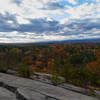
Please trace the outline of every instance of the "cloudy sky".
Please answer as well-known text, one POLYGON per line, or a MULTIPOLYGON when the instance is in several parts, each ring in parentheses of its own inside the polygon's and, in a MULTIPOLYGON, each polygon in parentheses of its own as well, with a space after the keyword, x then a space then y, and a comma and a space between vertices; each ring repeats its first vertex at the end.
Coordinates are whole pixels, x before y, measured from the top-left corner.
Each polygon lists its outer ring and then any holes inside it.
POLYGON ((98 38, 100 37, 100 0, 0 0, 0 43, 28 42, 35 42, 48 41, 67 40, 72 39, 70 40, 77 39, 98 38))

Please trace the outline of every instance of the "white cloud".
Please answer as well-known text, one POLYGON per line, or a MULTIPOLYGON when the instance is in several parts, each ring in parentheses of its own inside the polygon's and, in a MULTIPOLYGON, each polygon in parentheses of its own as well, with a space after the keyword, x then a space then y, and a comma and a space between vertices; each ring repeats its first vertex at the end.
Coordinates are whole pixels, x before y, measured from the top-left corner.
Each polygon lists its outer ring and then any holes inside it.
POLYGON ((96 38, 100 37, 100 35, 98 34, 93 34, 95 35, 91 34, 85 34, 71 35, 65 35, 67 36, 59 35, 45 35, 47 34, 41 35, 37 35, 37 33, 29 33, 27 32, 23 34, 24 33, 20 33, 16 31, 12 32, 0 32, 0 43, 13 43, 11 42, 16 43, 27 43, 34 42, 32 43, 36 42, 40 42, 51 41, 57 41, 68 40, 83 39, 87 39, 96 38))
POLYGON ((75 0, 65 0, 68 2, 72 4, 77 4, 77 1, 75 0))
POLYGON ((54 15, 56 14, 61 15, 63 14, 63 11, 59 9, 51 10, 44 10, 40 9, 42 8, 50 2, 57 2, 62 0, 50 0, 52 1, 48 0, 22 0, 22 4, 21 2, 20 6, 19 6, 14 3, 10 1, 12 0, 4 0, 0 1, 0 13, 5 14, 7 12, 11 14, 17 15, 16 16, 17 20, 19 24, 26 24, 30 22, 26 19, 31 18, 40 18, 49 17, 48 14, 53 14, 51 15, 55 14, 54 15))
POLYGON ((30 21, 20 16, 16 16, 17 20, 19 24, 29 24, 30 22, 30 21))
POLYGON ((8 20, 9 25, 10 24, 13 24, 13 21, 12 20, 8 20))
POLYGON ((94 29, 89 30, 83 33, 89 33, 94 35, 97 34, 99 35, 100 33, 100 29, 92 28, 94 29))
POLYGON ((63 15, 64 16, 68 15, 66 16, 68 17, 65 17, 59 21, 61 22, 59 23, 63 24, 69 22, 69 20, 76 19, 81 19, 92 18, 96 19, 94 18, 100 18, 100 3, 99 2, 97 3, 90 2, 92 3, 88 4, 88 2, 86 2, 80 5, 75 6, 71 6, 67 5, 63 11, 64 12, 63 15))
POLYGON ((47 16, 44 11, 38 9, 44 6, 43 5, 40 1, 39 3, 39 0, 23 0, 21 5, 19 6, 18 6, 14 3, 11 2, 11 0, 3 0, 1 1, 0 2, 0 13, 5 14, 7 12, 11 14, 15 14, 17 17, 17 21, 20 23, 25 23, 23 22, 28 23, 28 21, 24 18, 35 18, 46 17, 47 16))
POLYGON ((96 0, 96 2, 100 2, 100 0, 96 0))
MULTIPOLYGON (((22 0, 20 6, 19 6, 14 3, 10 1, 12 0, 4 0, 0 1, 0 13, 5 14, 5 12, 9 12, 11 14, 15 14, 17 16, 17 20, 21 25, 21 23, 25 23, 26 24, 30 22, 26 19, 29 18, 40 18, 49 17, 50 13, 51 14, 53 19, 53 15, 58 15, 60 16, 69 15, 67 19, 72 18, 70 19, 74 18, 72 19, 77 18, 85 18, 96 17, 100 17, 100 4, 96 4, 90 3, 92 4, 88 5, 88 2, 84 3, 84 4, 73 7, 66 5, 64 9, 47 10, 43 10, 40 8, 42 8, 50 2, 59 2, 59 1, 61 2, 62 0, 22 0)), ((77 4, 78 2, 75 0, 64 0, 66 1, 73 4, 77 4)), ((65 19, 65 18, 61 19, 58 20, 61 20, 63 22, 62 20, 65 19)), ((96 0, 99 1, 100 1, 100 0, 96 0)))
MULTIPOLYGON (((12 15, 15 15, 16 19, 18 22, 18 24, 30 24, 29 18, 30 20, 30 18, 34 19, 45 18, 46 21, 49 22, 53 22, 53 19, 55 19, 59 21, 61 25, 63 25, 65 24, 64 28, 57 33, 52 31, 48 32, 48 34, 45 33, 45 34, 42 33, 38 35, 37 33, 28 32, 24 33, 20 33, 16 31, 12 32, 0 32, 0 42, 4 41, 5 42, 24 42, 22 41, 28 42, 32 42, 47 41, 51 41, 71 39, 86 38, 97 37, 100 32, 100 30, 95 28, 91 30, 85 32, 83 32, 87 34, 82 34, 76 35, 78 34, 68 35, 62 35, 66 32, 71 32, 76 33, 76 31, 80 32, 84 31, 82 29, 78 29, 78 27, 77 25, 73 25, 73 28, 69 27, 66 26, 71 23, 72 23, 72 19, 78 19, 95 18, 100 18, 100 0, 94 0, 98 3, 94 3, 88 4, 88 2, 84 2, 86 3, 79 5, 75 5, 78 4, 77 0, 21 0, 22 3, 19 5, 18 5, 10 0, 1 0, 0 3, 0 13, 4 15, 2 16, 6 16, 6 12, 7 12, 12 15), (52 9, 54 10, 46 9, 44 10, 40 8, 44 8, 46 5, 48 8, 48 4, 51 3, 55 3, 60 2, 62 1, 66 1, 75 6, 67 5, 65 5, 63 9, 63 6, 62 9, 52 9), (89 33, 93 33, 92 35, 89 33), (58 19, 56 18, 59 17, 58 19), (94 34, 96 35, 93 35, 94 34)), ((18 27, 13 21, 8 19, 6 23, 8 23, 8 25, 12 25, 10 26, 16 28, 18 27)), ((97 20, 93 19, 95 20, 91 20, 91 22, 98 23, 97 20)), ((45 23, 46 26, 44 27, 48 27, 48 24, 45 23)), ((45 32, 47 32, 46 30, 45 32)))
POLYGON ((84 16, 86 17, 87 16, 91 15, 93 13, 94 5, 95 4, 88 5, 88 3, 86 3, 77 7, 68 7, 68 9, 66 9, 66 13, 70 14, 70 17, 74 19, 75 18, 80 18, 84 16))

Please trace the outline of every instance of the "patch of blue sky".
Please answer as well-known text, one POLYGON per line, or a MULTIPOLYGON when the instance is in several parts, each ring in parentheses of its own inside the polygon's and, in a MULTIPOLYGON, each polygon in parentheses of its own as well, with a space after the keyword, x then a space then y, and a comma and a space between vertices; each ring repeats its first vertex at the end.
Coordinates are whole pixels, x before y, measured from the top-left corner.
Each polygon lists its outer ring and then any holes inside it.
POLYGON ((70 3, 64 0, 63 0, 58 3, 61 5, 66 6, 67 5, 73 7, 78 6, 83 4, 88 3, 88 5, 93 4, 91 3, 96 4, 97 4, 96 0, 76 0, 77 3, 75 4, 70 3))
POLYGON ((55 19, 53 20, 59 21, 66 18, 66 19, 70 17, 70 15, 66 14, 61 15, 55 14, 56 15, 48 14, 49 17, 55 19))
POLYGON ((73 7, 77 5, 78 4, 73 4, 63 0, 64 1, 60 1, 59 4, 65 6, 67 5, 73 7))
POLYGON ((85 3, 89 3, 87 4, 90 5, 92 3, 96 4, 97 3, 96 0, 77 0, 79 6, 80 5, 81 5, 85 3))

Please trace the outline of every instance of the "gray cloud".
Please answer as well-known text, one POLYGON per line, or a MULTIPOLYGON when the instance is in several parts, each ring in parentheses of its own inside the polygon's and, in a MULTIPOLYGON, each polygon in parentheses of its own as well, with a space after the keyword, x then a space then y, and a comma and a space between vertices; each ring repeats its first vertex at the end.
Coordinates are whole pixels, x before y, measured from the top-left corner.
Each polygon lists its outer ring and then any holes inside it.
POLYGON ((15 25, 17 25, 16 17, 14 15, 12 15, 6 12, 6 14, 5 15, 0 14, 0 32, 9 32, 9 31, 14 31, 17 27, 15 25), (9 22, 12 22, 12 23, 9 23, 9 22), (14 26, 15 26, 15 27, 14 26))
POLYGON ((60 9, 64 9, 65 8, 64 5, 59 4, 59 2, 49 2, 44 6, 45 7, 41 9, 46 10, 53 10, 60 9))
POLYGON ((12 2, 18 4, 16 5, 20 5, 22 2, 22 0, 11 0, 12 2))
MULTIPOLYGON (((69 25, 67 21, 65 24, 61 25, 61 27, 59 31, 61 30, 61 31, 63 31, 63 33, 64 35, 73 35, 74 34, 74 35, 77 35, 77 34, 86 34, 86 33, 89 33, 88 31, 89 31, 95 28, 95 29, 100 29, 100 19, 99 18, 98 19, 83 19, 83 20, 73 20, 71 22, 69 22, 69 25), (66 29, 65 28, 66 28, 66 29), (64 30, 65 29, 65 30, 64 30)), ((92 34, 91 32, 90 34, 92 34)))
POLYGON ((59 25, 57 21, 47 21, 45 17, 44 19, 28 19, 30 20, 30 24, 20 24, 17 30, 17 31, 24 32, 29 32, 42 33, 47 32, 47 33, 51 31, 56 32, 57 32, 58 25, 59 25))
POLYGON ((67 39, 63 37, 62 36, 68 36, 70 40, 72 37, 73 39, 80 38, 87 38, 96 37, 100 36, 99 33, 100 35, 100 21, 99 17, 98 19, 91 19, 75 20, 70 20, 64 24, 60 24, 58 21, 52 20, 51 21, 46 18, 31 19, 27 19, 31 23, 27 24, 18 24, 17 19, 16 21, 16 16, 14 15, 12 15, 8 13, 7 13, 4 15, 0 14, 0 32, 0 38, 4 38, 11 39, 16 38, 18 41, 18 37, 19 39, 36 40, 39 38, 42 40, 43 37, 48 39, 48 36, 51 36, 52 37, 51 39, 57 38, 57 39, 61 37, 62 38, 67 39), (3 32, 5 33, 1 33, 1 32, 3 32), (9 22, 10 20, 10 24, 9 22), (55 37, 53 38, 53 37, 53 36, 55 37), (34 33, 36 34, 33 34, 34 33))

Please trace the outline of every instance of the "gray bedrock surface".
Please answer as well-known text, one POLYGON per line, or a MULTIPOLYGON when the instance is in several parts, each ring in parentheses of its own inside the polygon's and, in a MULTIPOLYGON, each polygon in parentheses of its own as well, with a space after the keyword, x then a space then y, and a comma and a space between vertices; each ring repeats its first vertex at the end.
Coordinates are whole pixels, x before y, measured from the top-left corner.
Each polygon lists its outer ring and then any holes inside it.
POLYGON ((23 78, 10 75, 2 73, 0 73, 0 100, 98 100, 97 98, 89 97, 91 96, 84 95, 80 93, 75 92, 65 89, 64 88, 55 86, 48 84, 33 80, 23 78), (8 98, 8 99, 3 99, 2 97, 8 98), (11 97, 13 98, 9 99, 11 97))

